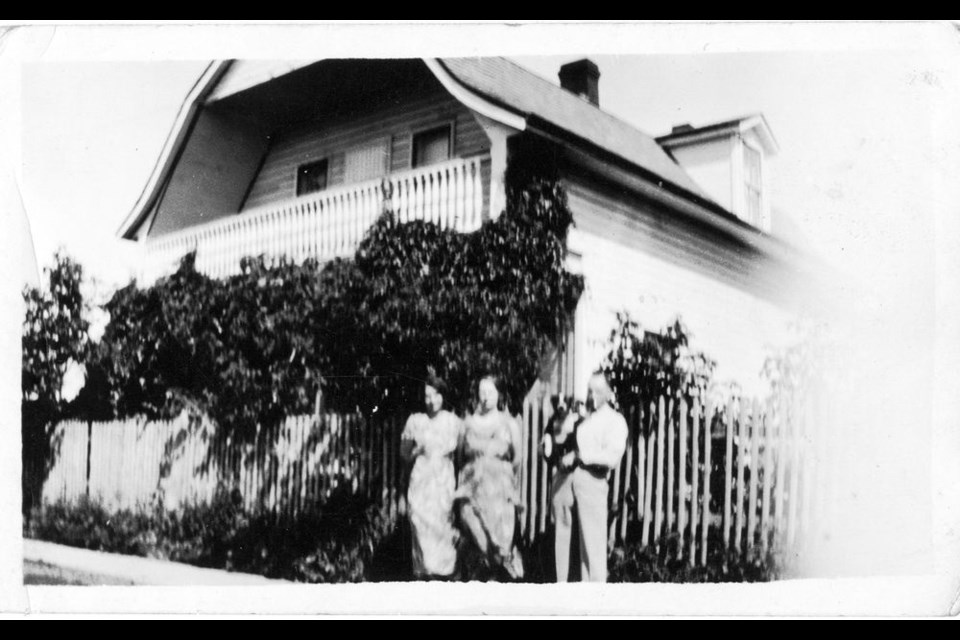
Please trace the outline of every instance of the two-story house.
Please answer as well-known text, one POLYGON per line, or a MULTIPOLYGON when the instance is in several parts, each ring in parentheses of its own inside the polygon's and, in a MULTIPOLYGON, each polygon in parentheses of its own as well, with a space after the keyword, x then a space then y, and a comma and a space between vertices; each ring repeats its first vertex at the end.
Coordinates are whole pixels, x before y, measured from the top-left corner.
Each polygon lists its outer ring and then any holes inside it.
POLYGON ((401 220, 424 218, 467 233, 501 212, 505 201, 504 172, 510 160, 510 139, 522 135, 549 141, 562 151, 557 161, 576 224, 568 239, 569 266, 585 275, 586 290, 578 309, 574 333, 553 374, 556 390, 583 395, 589 373, 602 359, 617 311, 627 309, 648 328, 656 330, 679 314, 691 329, 695 346, 718 360, 718 378, 736 378, 748 390, 761 368, 766 346, 781 341, 795 302, 792 285, 802 261, 797 251, 769 234, 769 205, 763 159, 777 148, 762 116, 695 129, 684 126, 657 140, 599 108, 599 69, 587 59, 562 66, 558 86, 503 58, 331 60, 295 62, 231 61, 210 63, 187 97, 149 181, 118 235, 142 243, 146 279, 172 269, 182 254, 196 248, 199 269, 218 277, 237 270, 241 256, 262 254, 327 259, 350 254, 388 201, 401 220))

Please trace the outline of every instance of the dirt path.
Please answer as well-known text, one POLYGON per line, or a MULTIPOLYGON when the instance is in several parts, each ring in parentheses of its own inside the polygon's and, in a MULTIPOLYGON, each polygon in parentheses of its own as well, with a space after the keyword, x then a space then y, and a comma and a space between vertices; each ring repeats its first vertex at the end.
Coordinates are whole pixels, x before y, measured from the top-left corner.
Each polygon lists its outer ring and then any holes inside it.
POLYGON ((24 564, 24 585, 88 585, 172 585, 189 586, 212 585, 255 585, 292 584, 286 581, 270 579, 257 575, 198 567, 186 564, 148 558, 81 549, 37 540, 25 539, 23 556, 24 564))

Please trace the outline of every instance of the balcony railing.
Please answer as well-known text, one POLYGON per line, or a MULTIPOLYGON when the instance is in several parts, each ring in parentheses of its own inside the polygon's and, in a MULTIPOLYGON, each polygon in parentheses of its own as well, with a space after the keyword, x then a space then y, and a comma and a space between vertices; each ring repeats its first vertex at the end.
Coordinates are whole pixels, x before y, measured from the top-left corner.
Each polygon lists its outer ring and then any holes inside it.
POLYGON ((213 277, 223 277, 239 273, 241 257, 265 255, 269 261, 283 256, 299 262, 307 258, 323 260, 352 255, 368 229, 385 210, 392 209, 400 222, 426 220, 460 232, 475 231, 483 221, 484 187, 481 168, 487 157, 472 157, 389 175, 381 179, 348 185, 276 203, 148 240, 142 280, 149 282, 174 270, 180 258, 193 250, 197 251, 196 266, 199 271, 213 277))

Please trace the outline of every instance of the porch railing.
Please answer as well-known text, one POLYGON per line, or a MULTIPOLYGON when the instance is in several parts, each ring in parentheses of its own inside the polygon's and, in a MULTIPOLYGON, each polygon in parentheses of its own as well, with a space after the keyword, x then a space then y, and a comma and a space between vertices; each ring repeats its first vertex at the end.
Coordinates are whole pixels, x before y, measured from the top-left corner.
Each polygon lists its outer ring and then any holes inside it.
POLYGON ((146 258, 140 279, 148 282, 174 270, 180 258, 193 250, 197 252, 197 270, 212 277, 224 277, 238 273, 241 257, 264 255, 270 260, 285 256, 296 261, 312 258, 324 260, 351 255, 369 228, 386 209, 392 209, 400 222, 427 220, 461 232, 473 231, 479 227, 483 219, 484 193, 482 166, 489 159, 481 156, 457 159, 423 168, 390 174, 381 179, 343 186, 275 203, 148 240, 146 244, 146 258))

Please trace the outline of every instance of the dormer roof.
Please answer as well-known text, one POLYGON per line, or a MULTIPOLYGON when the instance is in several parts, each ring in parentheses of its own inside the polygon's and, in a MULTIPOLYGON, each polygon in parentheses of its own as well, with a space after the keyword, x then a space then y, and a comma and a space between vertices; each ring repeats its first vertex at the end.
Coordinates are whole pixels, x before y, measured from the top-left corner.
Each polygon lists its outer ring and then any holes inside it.
POLYGON ((763 114, 758 113, 734 119, 699 127, 695 127, 689 124, 676 125, 670 133, 656 138, 657 143, 667 150, 674 148, 700 143, 732 135, 743 135, 751 131, 755 132, 764 150, 767 155, 775 155, 779 150, 779 146, 763 114))

